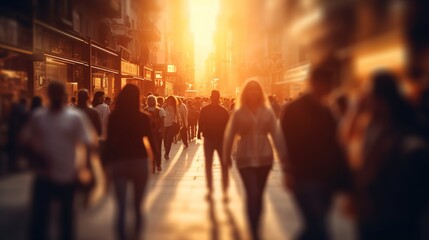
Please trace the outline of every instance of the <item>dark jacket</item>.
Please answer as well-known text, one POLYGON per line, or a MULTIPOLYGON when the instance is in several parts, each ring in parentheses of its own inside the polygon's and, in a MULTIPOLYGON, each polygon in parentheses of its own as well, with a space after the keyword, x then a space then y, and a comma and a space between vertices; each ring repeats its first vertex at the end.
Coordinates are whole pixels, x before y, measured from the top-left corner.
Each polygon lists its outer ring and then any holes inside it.
POLYGON ((199 127, 198 134, 203 133, 204 138, 209 139, 215 141, 222 141, 225 129, 228 121, 229 115, 227 110, 223 107, 218 104, 211 103, 207 106, 203 108, 200 113, 199 122, 199 127))
POLYGON ((349 188, 351 182, 349 168, 348 170, 345 154, 337 138, 337 124, 333 115, 329 108, 323 105, 310 95, 304 95, 286 107, 281 118, 281 123, 282 129, 286 142, 286 148, 288 152, 287 164, 288 168, 288 174, 292 175, 297 185, 301 183, 306 184, 308 183, 315 184, 329 188, 349 188))

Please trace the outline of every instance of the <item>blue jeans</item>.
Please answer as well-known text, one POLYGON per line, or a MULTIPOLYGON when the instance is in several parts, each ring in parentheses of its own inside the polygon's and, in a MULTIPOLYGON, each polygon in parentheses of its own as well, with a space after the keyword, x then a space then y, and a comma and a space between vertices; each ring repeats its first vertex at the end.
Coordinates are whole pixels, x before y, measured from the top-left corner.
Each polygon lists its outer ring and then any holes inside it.
POLYGON ((127 185, 129 182, 133 185, 134 195, 134 207, 136 231, 138 233, 141 227, 142 219, 142 213, 141 204, 144 194, 148 178, 148 159, 133 159, 131 160, 120 160, 112 164, 113 180, 115 188, 117 211, 117 233, 119 239, 126 239, 126 234, 125 230, 126 208, 127 185))

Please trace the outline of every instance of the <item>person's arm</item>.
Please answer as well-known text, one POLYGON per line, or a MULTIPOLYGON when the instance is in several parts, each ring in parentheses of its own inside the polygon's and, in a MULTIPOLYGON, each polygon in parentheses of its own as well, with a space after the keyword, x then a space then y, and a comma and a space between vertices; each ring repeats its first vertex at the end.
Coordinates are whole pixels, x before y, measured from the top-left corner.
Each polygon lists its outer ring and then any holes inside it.
POLYGON ((223 155, 221 161, 222 161, 227 164, 231 167, 232 166, 232 162, 231 157, 232 149, 236 134, 237 134, 237 125, 238 127, 237 120, 237 112, 234 112, 228 122, 225 130, 223 144, 223 155))

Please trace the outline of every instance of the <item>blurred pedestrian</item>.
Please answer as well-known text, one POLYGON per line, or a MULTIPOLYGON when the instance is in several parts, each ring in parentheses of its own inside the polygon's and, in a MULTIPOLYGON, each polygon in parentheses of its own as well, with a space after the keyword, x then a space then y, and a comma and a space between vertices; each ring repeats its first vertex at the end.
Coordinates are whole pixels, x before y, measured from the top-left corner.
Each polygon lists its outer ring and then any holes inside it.
POLYGON ((180 137, 182 140, 184 144, 185 149, 188 148, 188 130, 187 132, 188 126, 188 110, 184 101, 184 99, 180 98, 178 100, 179 104, 178 108, 180 117, 181 126, 180 133, 180 137))
POLYGON ((102 129, 101 134, 99 137, 99 147, 101 159, 102 162, 104 167, 106 166, 105 145, 106 140, 107 136, 107 129, 108 121, 110 113, 110 108, 105 102, 105 93, 101 91, 98 91, 94 93, 92 104, 92 108, 97 111, 98 114, 101 122, 102 129))
POLYGON ((271 108, 259 82, 252 79, 245 83, 236 109, 232 114, 228 122, 224 137, 223 154, 222 160, 224 164, 231 165, 231 154, 235 138, 239 137, 236 155, 236 163, 245 188, 246 196, 246 203, 247 215, 253 239, 259 239, 259 225, 263 203, 263 195, 267 179, 273 163, 273 150, 269 138, 270 134, 282 161, 284 161, 285 155, 283 137, 275 114, 271 108))
POLYGON ((164 134, 164 146, 165 150, 164 157, 167 161, 170 159, 169 155, 171 150, 171 146, 173 142, 173 138, 178 134, 180 130, 179 119, 180 118, 179 113, 177 100, 174 96, 170 95, 172 96, 167 97, 164 109, 166 114, 166 115, 164 119, 164 125, 165 129, 164 134))
POLYGON ((353 164, 355 172, 355 203, 358 222, 358 230, 360 239, 424 239, 421 234, 425 231, 423 217, 424 213, 428 210, 429 194, 427 190, 429 186, 429 178, 427 173, 429 169, 429 153, 428 144, 418 126, 415 113, 410 105, 401 95, 397 85, 398 79, 389 72, 381 71, 374 75, 371 90, 354 122, 364 122, 354 131, 362 131, 360 148, 361 152, 357 163, 353 164))
POLYGON ((50 217, 51 215, 51 206, 54 200, 59 201, 60 211, 60 217, 61 235, 60 239, 74 239, 74 199, 77 174, 76 161, 77 153, 77 146, 83 144, 89 153, 96 144, 96 139, 94 131, 87 119, 81 112, 74 109, 65 107, 66 91, 63 83, 53 81, 49 83, 47 90, 50 103, 49 108, 41 108, 36 111, 26 126, 22 133, 21 140, 25 148, 30 159, 34 161, 33 165, 36 165, 34 183, 33 181, 31 226, 30 239, 48 239, 50 217))
POLYGON ((140 111, 140 94, 138 89, 135 85, 127 84, 121 91, 118 96, 116 108, 109 117, 108 136, 106 143, 106 151, 108 158, 108 162, 111 169, 115 190, 117 213, 116 225, 117 237, 120 239, 126 239, 126 228, 125 230, 127 185, 129 182, 133 185, 134 197, 135 230, 136 238, 139 234, 143 223, 141 208, 144 194, 148 178, 148 153, 156 150, 150 125, 150 120, 148 116, 140 111), (145 148, 145 142, 150 142, 149 148, 145 148))
MULTIPOLYGON (((229 116, 228 111, 220 105, 220 92, 216 90, 212 90, 210 98, 212 103, 205 107, 201 111, 199 121, 199 128, 203 135, 204 139, 205 170, 208 193, 210 199, 213 191, 213 184, 212 169, 214 152, 217 151, 220 160, 222 157, 223 137, 229 116)), ((224 161, 220 161, 221 165, 222 181, 222 188, 225 198, 227 194, 228 182, 228 163, 224 161)), ((201 135, 198 133, 198 139, 201 139, 201 135)))
POLYGON ((107 106, 111 109, 112 99, 109 97, 105 97, 105 102, 107 106))
POLYGON ((309 91, 287 105, 281 118, 281 124, 285 140, 288 156, 284 171, 287 186, 292 192, 303 217, 304 227, 298 239, 329 239, 327 224, 328 215, 332 202, 334 194, 340 191, 349 191, 351 181, 345 154, 337 137, 337 122, 327 104, 327 98, 334 86, 334 75, 332 71, 324 66, 313 68, 309 81, 310 85, 309 91))
POLYGON ((280 115, 281 108, 278 102, 277 101, 276 97, 274 95, 270 95, 272 96, 269 96, 269 100, 271 105, 271 107, 278 118, 280 115))
POLYGON ((8 123, 8 140, 7 145, 9 161, 8 162, 8 170, 15 171, 19 170, 19 162, 18 164, 19 156, 19 136, 22 129, 27 122, 29 117, 29 113, 27 103, 27 99, 22 97, 19 101, 12 104, 10 112, 10 117, 8 123))
POLYGON ((43 107, 42 100, 43 99, 39 96, 34 96, 32 99, 30 107, 30 113, 32 114, 41 107, 43 107))
POLYGON ((199 112, 196 108, 194 102, 190 101, 188 101, 188 116, 189 132, 189 136, 190 140, 193 140, 197 135, 197 131, 196 133, 199 116, 200 113, 199 112))
POLYGON ((75 107, 76 105, 76 99, 77 101, 76 97, 71 97, 70 101, 70 105, 71 107, 75 107))
POLYGON ((102 132, 102 128, 100 119, 98 113, 93 109, 88 107, 89 99, 89 93, 87 89, 80 89, 77 94, 77 103, 76 108, 79 109, 84 112, 84 113, 90 121, 96 131, 98 136, 100 136, 102 132))
POLYGON ((157 100, 156 96, 151 95, 147 97, 147 106, 149 106, 143 110, 148 113, 151 121, 151 129, 153 134, 156 150, 155 161, 152 171, 155 172, 155 171, 159 172, 162 170, 161 165, 161 155, 162 143, 164 131, 164 119, 166 115, 164 109, 158 107, 157 100))

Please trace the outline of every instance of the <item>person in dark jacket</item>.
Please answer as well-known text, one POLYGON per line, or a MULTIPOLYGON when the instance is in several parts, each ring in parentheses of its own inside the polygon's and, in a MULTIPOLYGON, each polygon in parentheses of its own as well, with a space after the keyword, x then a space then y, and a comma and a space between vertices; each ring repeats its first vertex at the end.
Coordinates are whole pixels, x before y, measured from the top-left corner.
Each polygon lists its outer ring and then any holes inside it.
POLYGON ((287 186, 291 190, 302 213, 304 224, 304 228, 299 239, 328 239, 327 224, 327 218, 334 194, 340 190, 348 190, 351 181, 345 154, 337 137, 337 124, 332 112, 327 106, 327 97, 333 87, 333 72, 321 66, 313 70, 310 77, 310 91, 285 107, 281 120, 282 131, 285 137, 288 156, 284 171, 287 186))
POLYGON ((84 112, 92 124, 98 135, 98 136, 102 136, 101 135, 102 130, 101 123, 98 113, 93 109, 88 106, 89 97, 89 93, 87 89, 80 89, 78 92, 76 109, 77 108, 84 112))
MULTIPOLYGON (((211 93, 211 104, 201 109, 199 120, 199 124, 198 139, 201 139, 201 132, 204 137, 205 170, 208 191, 208 195, 210 198, 213 190, 212 169, 214 152, 217 151, 220 158, 222 156, 223 135, 229 118, 228 111, 220 105, 220 92, 214 89, 211 93)), ((220 160, 222 172, 222 186, 225 197, 228 186, 228 168, 227 164, 220 160)))
POLYGON ((156 151, 149 117, 140 111, 140 94, 138 89, 135 85, 127 84, 118 95, 117 104, 115 109, 109 117, 108 130, 108 136, 106 141, 107 159, 112 171, 113 182, 116 194, 116 203, 118 212, 117 219, 117 234, 119 239, 126 239, 126 234, 125 230, 127 185, 129 182, 133 185, 134 193, 134 201, 136 228, 136 235, 138 236, 140 232, 142 222, 141 203, 145 190, 148 178, 148 155, 149 151, 156 151))

